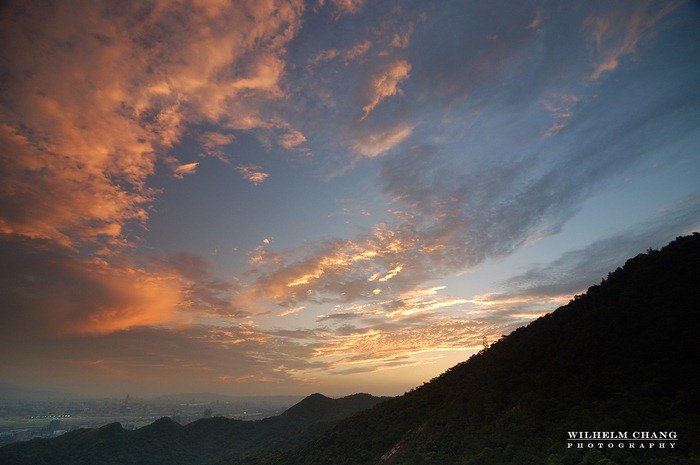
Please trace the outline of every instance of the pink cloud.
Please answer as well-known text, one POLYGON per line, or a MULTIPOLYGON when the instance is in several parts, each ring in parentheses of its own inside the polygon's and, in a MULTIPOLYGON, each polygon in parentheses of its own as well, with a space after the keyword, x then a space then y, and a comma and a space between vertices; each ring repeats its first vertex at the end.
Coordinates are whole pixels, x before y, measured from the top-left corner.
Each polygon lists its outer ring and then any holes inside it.
POLYGON ((411 66, 406 60, 397 60, 390 63, 371 78, 368 92, 369 96, 369 101, 364 105, 362 109, 364 113, 363 119, 367 117, 371 111, 373 111, 380 102, 386 98, 400 94, 399 84, 409 78, 411 66))
POLYGON ((195 174, 198 166, 199 166, 199 162, 191 162, 193 163, 183 164, 178 166, 174 169, 173 173, 176 178, 181 179, 187 175, 195 174))
MULTIPOLYGON (((0 142, 5 148, 0 179, 0 192, 5 206, 0 209, 0 232, 50 239, 66 244, 90 243, 104 236, 111 236, 113 244, 124 243, 123 226, 130 221, 146 221, 155 192, 146 188, 146 181, 156 171, 156 161, 180 140, 188 125, 209 122, 233 129, 288 127, 287 122, 261 114, 265 103, 285 96, 278 84, 285 69, 285 47, 297 33, 304 6, 302 2, 205 2, 193 3, 159 0, 146 10, 131 7, 115 8, 112 2, 36 4, 29 8, 8 5, 0 21, 0 35, 6 54, 3 66, 5 99, 0 106, 0 142)), ((231 135, 208 133, 201 138, 205 154, 221 157, 220 147, 232 141, 231 135)), ((176 176, 191 173, 196 165, 188 164, 176 168, 176 176)))
POLYGON ((242 165, 235 167, 237 169, 244 179, 250 182, 255 185, 260 185, 269 177, 269 173, 262 171, 261 167, 253 164, 249 164, 247 165, 242 165))

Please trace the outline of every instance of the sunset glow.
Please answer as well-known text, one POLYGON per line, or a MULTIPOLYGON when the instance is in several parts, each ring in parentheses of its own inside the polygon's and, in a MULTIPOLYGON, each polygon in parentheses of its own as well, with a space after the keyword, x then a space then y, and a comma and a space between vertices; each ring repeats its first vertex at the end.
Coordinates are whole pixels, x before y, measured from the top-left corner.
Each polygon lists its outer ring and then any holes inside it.
POLYGON ((456 2, 333 0, 7 2, 0 9, 2 96, 0 103, 0 299, 2 352, 0 380, 26 387, 103 394, 153 394, 202 391, 232 394, 347 394, 359 391, 395 395, 426 381, 523 324, 562 305, 634 255, 700 228, 700 42, 697 38, 700 9, 694 2, 456 2))

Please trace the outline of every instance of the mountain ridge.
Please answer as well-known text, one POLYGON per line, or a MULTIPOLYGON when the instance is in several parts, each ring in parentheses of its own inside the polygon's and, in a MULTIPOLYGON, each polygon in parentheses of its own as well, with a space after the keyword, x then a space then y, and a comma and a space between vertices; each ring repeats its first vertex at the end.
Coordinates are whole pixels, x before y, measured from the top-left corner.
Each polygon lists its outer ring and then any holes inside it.
POLYGON ((359 396, 353 395, 335 399, 316 394, 301 400, 302 408, 291 407, 280 415, 259 420, 247 421, 219 417, 200 419, 183 426, 167 417, 163 417, 135 431, 125 430, 118 421, 93 429, 79 429, 51 439, 36 439, 28 442, 10 444, 0 449, 0 464, 26 465, 81 464, 168 464, 215 463, 252 453, 264 447, 267 451, 286 448, 310 440, 341 419, 359 411, 371 407, 389 398, 367 395, 359 396), (315 407, 310 411, 303 407, 309 405, 315 407), (319 405, 319 396, 323 398, 319 405))
POLYGON ((50 465, 56 463, 131 464, 180 463, 230 465, 443 465, 561 464, 566 465, 688 465, 700 462, 700 415, 697 402, 700 385, 698 331, 700 300, 700 233, 676 239, 661 250, 637 255, 571 302, 517 330, 432 380, 396 398, 383 399, 361 394, 334 400, 316 392, 278 416, 254 422, 214 418, 182 426, 164 418, 132 434, 113 423, 97 430, 75 431, 49 441, 33 441, 22 446, 12 444, 0 449, 0 463, 50 465), (650 451, 567 448, 567 431, 677 431, 677 448, 650 451), (66 453, 81 453, 88 461, 48 461, 58 449, 66 453), (190 431, 198 440, 183 447, 183 431, 190 431), (235 441, 243 441, 249 447, 234 449, 235 441), (42 452, 35 449, 48 444, 55 446, 42 452), (366 408, 356 408, 370 399, 366 408), (221 450, 222 441, 229 449, 221 450), (318 412, 328 415, 319 419, 318 412))
POLYGON ((639 254, 564 306, 515 331, 474 356, 418 388, 344 420, 318 438, 289 452, 235 463, 275 465, 439 464, 481 465, 488 464, 682 464, 699 463, 700 415, 697 408, 698 388, 698 310, 700 306, 700 235, 679 237, 661 250, 639 254), (678 447, 672 451, 586 450, 566 449, 566 432, 570 430, 676 430, 679 435, 678 447))

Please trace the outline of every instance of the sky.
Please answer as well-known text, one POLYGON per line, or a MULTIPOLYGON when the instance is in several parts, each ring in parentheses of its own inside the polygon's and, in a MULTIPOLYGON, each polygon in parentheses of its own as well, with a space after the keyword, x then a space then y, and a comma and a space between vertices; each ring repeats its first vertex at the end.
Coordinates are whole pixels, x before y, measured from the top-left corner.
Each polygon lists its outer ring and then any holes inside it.
POLYGON ((255 395, 323 393, 336 396, 359 392, 395 395, 422 384, 516 328, 564 304, 635 255, 700 228, 700 6, 691 1, 518 1, 224 0, 76 1, 7 1, 0 10, 0 381, 29 389, 49 389, 93 395, 153 395, 188 392, 255 395))

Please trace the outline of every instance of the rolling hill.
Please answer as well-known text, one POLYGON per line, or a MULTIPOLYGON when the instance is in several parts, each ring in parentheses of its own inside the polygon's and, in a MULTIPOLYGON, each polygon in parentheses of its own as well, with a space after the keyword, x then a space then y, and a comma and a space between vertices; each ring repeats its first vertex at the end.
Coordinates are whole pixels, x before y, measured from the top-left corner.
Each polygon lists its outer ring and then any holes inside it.
POLYGON ((219 417, 198 420, 183 426, 166 417, 160 419, 149 425, 134 431, 125 430, 118 422, 95 429, 80 429, 52 439, 37 439, 27 442, 10 444, 0 449, 0 464, 63 465, 152 464, 191 465, 225 461, 256 451, 263 450, 267 452, 282 449, 306 442, 319 435, 339 420, 371 407, 388 398, 377 397, 366 394, 357 394, 333 400, 320 394, 312 394, 280 415, 257 421, 243 421, 219 417))

